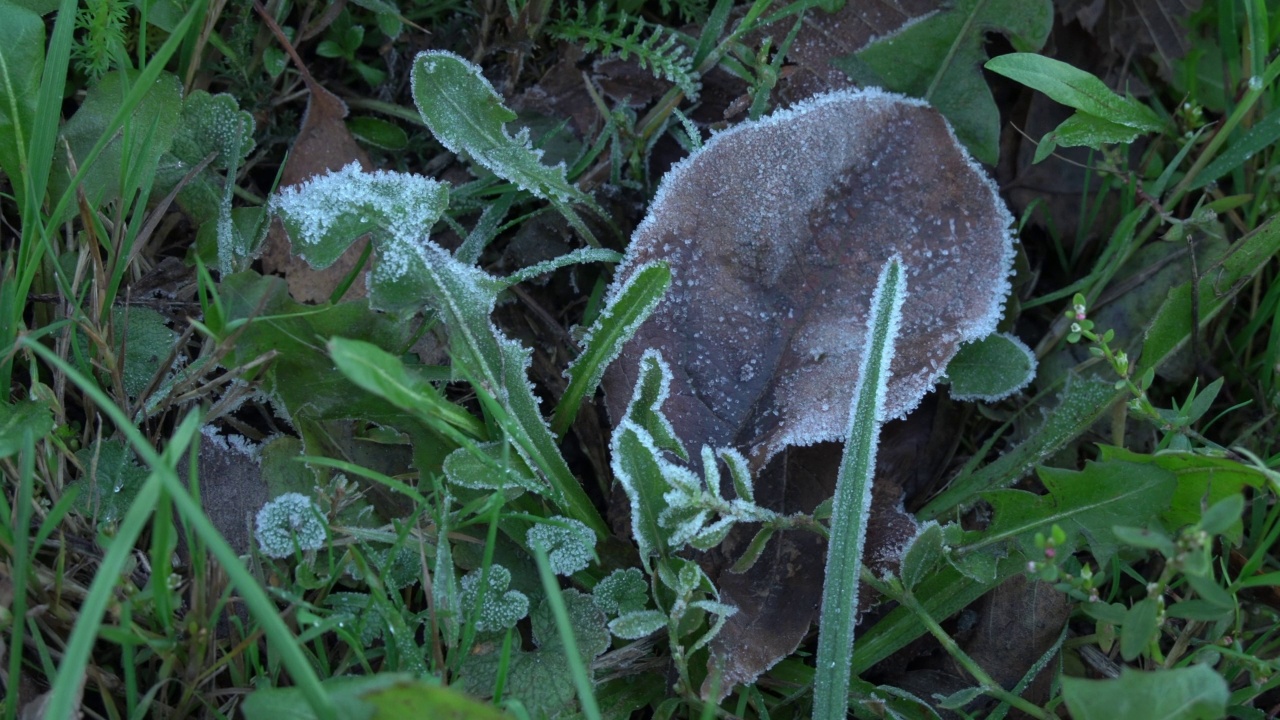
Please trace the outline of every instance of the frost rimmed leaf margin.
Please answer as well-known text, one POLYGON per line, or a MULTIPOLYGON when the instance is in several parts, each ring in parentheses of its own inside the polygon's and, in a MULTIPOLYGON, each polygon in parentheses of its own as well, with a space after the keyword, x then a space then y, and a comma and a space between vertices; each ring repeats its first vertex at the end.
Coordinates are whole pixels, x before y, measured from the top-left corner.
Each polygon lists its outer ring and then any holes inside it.
POLYGON ((851 669, 848 660, 853 647, 855 619, 858 605, 858 592, 881 426, 889 418, 886 406, 890 373, 907 293, 905 274, 901 258, 895 255, 884 265, 874 292, 867 324, 868 347, 862 358, 858 381, 848 415, 845 449, 838 476, 834 501, 820 620, 820 630, 814 688, 814 719, 834 719, 846 717, 851 669))
POLYGON ((503 104, 502 98, 484 76, 480 67, 449 51, 435 50, 420 53, 416 56, 411 74, 411 91, 422 120, 444 147, 456 154, 466 154, 499 177, 514 183, 539 198, 549 200, 584 237, 593 243, 595 239, 569 204, 576 201, 603 215, 590 197, 568 181, 564 164, 549 166, 542 162, 542 151, 533 147, 526 127, 513 136, 506 130, 506 124, 516 119, 518 115, 503 104))
POLYGON ((565 462, 543 416, 527 374, 532 352, 499 331, 489 318, 505 282, 462 262, 425 236, 448 204, 447 185, 420 176, 386 171, 366 173, 354 164, 345 168, 284 191, 270 202, 272 210, 281 216, 300 255, 316 268, 333 263, 357 238, 370 233, 378 261, 369 277, 370 306, 389 312, 406 312, 429 306, 438 314, 447 331, 455 379, 468 381, 527 465, 548 480, 546 495, 568 515, 587 524, 600 537, 608 533, 606 525, 565 462))

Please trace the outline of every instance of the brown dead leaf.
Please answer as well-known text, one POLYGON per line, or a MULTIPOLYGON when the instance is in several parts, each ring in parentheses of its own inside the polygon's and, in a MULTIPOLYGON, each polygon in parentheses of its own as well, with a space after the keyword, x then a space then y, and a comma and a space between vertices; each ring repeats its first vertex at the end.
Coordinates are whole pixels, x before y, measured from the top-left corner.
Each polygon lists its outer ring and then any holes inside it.
MULTIPOLYGON (((266 482, 262 476, 261 463, 255 449, 241 436, 225 437, 206 427, 201 441, 197 458, 201 504, 216 528, 238 555, 249 551, 252 540, 252 521, 258 510, 270 499, 266 482)), ((186 481, 187 461, 179 464, 179 475, 186 481)), ((184 547, 180 554, 187 554, 184 547)))
POLYGON ((1100 45, 1124 62, 1111 64, 1127 66, 1133 58, 1149 56, 1156 60, 1162 77, 1171 77, 1174 61, 1186 54, 1191 47, 1185 26, 1185 19, 1202 5, 1202 0, 1057 0, 1058 12, 1065 19, 1078 21, 1083 28, 1097 37, 1100 45))
MULTIPOLYGON (((338 170, 355 161, 366 171, 372 167, 367 154, 347 129, 344 120, 348 113, 347 104, 316 81, 270 17, 263 12, 263 17, 294 61, 309 91, 306 113, 282 171, 281 188, 299 184, 319 175, 338 170)), ((329 267, 317 270, 291 252, 291 245, 281 223, 273 221, 261 255, 265 272, 281 274, 285 277, 292 296, 302 302, 327 302, 338 285, 353 271, 368 242, 367 238, 355 242, 329 267)), ((344 299, 358 299, 367 293, 363 272, 345 294, 344 299)))
MULTIPOLYGON (((619 288, 638 265, 655 260, 669 261, 674 278, 667 298, 605 373, 604 384, 611 418, 620 419, 634 386, 639 358, 648 347, 661 350, 675 376, 663 411, 694 456, 702 445, 736 447, 749 457, 760 503, 785 512, 810 509, 833 493, 840 445, 810 446, 843 441, 860 362, 870 300, 881 266, 897 254, 907 267, 908 290, 888 392, 887 417, 905 416, 934 384, 961 343, 992 333, 1008 290, 1012 255, 1008 214, 989 180, 960 147, 941 116, 923 103, 878 91, 833 93, 718 135, 668 174, 633 240, 614 286, 619 288)), ((719 573, 722 595, 740 609, 716 641, 714 662, 725 668, 729 682, 748 682, 794 649, 807 631, 821 589, 823 561, 820 547, 807 539, 784 538, 768 549, 769 556, 742 579, 719 573)), ((868 534, 868 563, 895 562, 903 544, 914 532, 914 520, 899 510, 900 486, 882 481, 877 486, 873 527, 868 534)), ((723 557, 708 560, 715 570, 726 566, 723 557)), ((730 556, 740 540, 729 539, 725 554, 730 556)))

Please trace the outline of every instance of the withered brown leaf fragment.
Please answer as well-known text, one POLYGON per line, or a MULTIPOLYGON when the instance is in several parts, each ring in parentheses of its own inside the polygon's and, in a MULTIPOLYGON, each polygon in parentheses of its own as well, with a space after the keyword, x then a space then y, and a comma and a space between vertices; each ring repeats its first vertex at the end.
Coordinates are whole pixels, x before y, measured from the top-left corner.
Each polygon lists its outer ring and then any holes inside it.
MULTIPOLYGON (((876 90, 834 92, 719 134, 666 175, 615 279, 615 292, 646 261, 667 260, 674 276, 668 297, 627 345, 603 378, 612 421, 620 420, 635 382, 639 359, 646 348, 659 348, 675 375, 663 411, 694 456, 702 445, 736 447, 749 458, 761 503, 787 513, 815 502, 811 497, 797 502, 790 487, 768 487, 799 479, 768 465, 785 450, 844 440, 872 295, 881 266, 894 254, 901 256, 908 272, 908 288, 887 397, 887 418, 904 417, 933 386, 961 344, 993 333, 1008 289, 1013 255, 1009 214, 984 171, 968 157, 939 113, 922 102, 876 90)), ((799 550, 819 559, 802 569, 778 555, 746 583, 719 573, 737 558, 704 557, 726 600, 741 609, 716 643, 716 665, 749 646, 768 649, 736 658, 732 682, 748 682, 794 650, 809 628, 808 620, 762 631, 766 615, 793 612, 786 595, 767 587, 821 587, 821 551, 799 550)), ((806 461, 806 471, 823 479, 828 496, 833 488, 839 453, 834 453, 828 473, 806 461)), ((902 539, 878 536, 874 517, 867 548, 900 547, 902 539)), ((791 553, 783 546, 765 552, 791 553)))

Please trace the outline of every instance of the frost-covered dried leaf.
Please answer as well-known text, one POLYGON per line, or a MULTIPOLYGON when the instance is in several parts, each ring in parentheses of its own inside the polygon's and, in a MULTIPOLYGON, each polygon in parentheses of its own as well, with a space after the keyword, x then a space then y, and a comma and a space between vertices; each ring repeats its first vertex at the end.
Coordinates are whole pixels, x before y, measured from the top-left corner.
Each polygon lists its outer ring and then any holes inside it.
POLYGON ((638 361, 646 348, 662 348, 674 375, 665 411, 686 447, 734 445, 746 453, 756 471, 783 447, 841 440, 858 367, 870 298, 879 267, 892 255, 901 254, 910 280, 919 277, 903 308, 903 323, 888 396, 887 417, 900 417, 916 406, 963 343, 992 333, 1008 290, 1013 251, 1008 229, 1011 219, 988 178, 957 144, 941 115, 920 102, 874 90, 833 93, 717 135, 699 152, 677 165, 665 178, 611 291, 616 293, 645 262, 668 260, 674 278, 667 298, 605 374, 610 415, 618 420, 635 385, 638 361))
MULTIPOLYGON (((866 331, 866 320, 879 269, 894 254, 902 257, 912 290, 905 303, 885 415, 891 418, 907 414, 933 385, 961 343, 991 334, 1000 314, 1012 261, 1011 220, 989 179, 958 145, 942 116, 921 102, 873 90, 833 93, 713 137, 701 151, 677 165, 665 179, 614 283, 613 293, 644 263, 666 259, 674 275, 668 296, 607 372, 604 381, 611 418, 636 425, 637 410, 661 410, 670 420, 669 431, 687 447, 737 447, 749 460, 758 504, 780 512, 810 511, 833 492, 839 455, 819 448, 801 452, 801 447, 843 440, 866 331), (663 400, 650 388, 646 403, 630 402, 638 371, 656 347, 669 362, 670 391, 663 400), (798 456, 785 462, 768 462, 784 451, 798 456)), ((740 608, 713 644, 713 654, 729 663, 723 688, 750 680, 796 647, 807 631, 821 593, 822 549, 819 539, 781 532, 747 575, 721 574, 717 580, 726 601, 740 608)), ((867 563, 895 563, 916 524, 897 508, 898 488, 891 484, 875 495, 867 563)), ((752 531, 725 543, 726 568, 748 546, 752 531)))

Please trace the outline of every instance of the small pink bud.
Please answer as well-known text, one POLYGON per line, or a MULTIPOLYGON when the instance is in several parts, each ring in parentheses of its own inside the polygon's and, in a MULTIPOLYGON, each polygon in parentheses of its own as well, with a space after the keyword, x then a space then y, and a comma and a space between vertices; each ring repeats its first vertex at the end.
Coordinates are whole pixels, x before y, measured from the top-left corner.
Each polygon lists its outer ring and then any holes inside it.
POLYGON ((1044 554, 1046 558, 1053 559, 1056 555, 1056 548, 1049 547, 1044 550, 1044 554))

